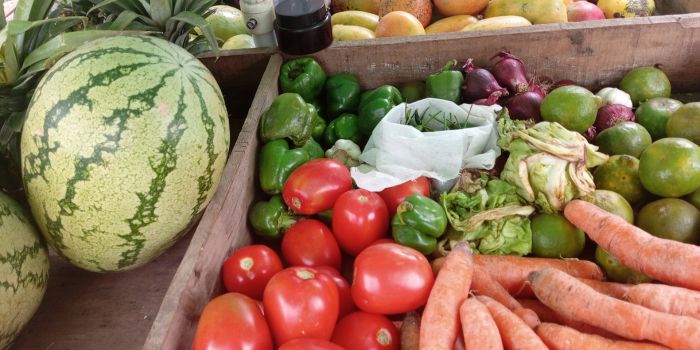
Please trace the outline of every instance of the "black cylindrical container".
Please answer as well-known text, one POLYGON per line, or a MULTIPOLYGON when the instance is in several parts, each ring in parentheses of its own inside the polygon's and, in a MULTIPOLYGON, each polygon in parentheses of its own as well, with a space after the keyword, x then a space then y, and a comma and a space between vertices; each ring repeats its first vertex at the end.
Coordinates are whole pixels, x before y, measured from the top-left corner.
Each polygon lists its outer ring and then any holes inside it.
POLYGON ((313 53, 321 50, 329 46, 333 40, 332 34, 331 15, 324 0, 281 0, 275 8, 276 19, 274 23, 275 34, 277 38, 278 46, 283 52, 296 55, 304 55, 313 53))

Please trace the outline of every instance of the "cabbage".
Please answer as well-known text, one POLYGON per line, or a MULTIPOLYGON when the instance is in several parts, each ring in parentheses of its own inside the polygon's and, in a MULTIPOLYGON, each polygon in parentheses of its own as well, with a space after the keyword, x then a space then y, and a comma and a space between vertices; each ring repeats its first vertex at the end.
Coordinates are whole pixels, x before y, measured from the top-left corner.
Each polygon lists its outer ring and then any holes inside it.
POLYGON ((529 129, 523 122, 510 120, 507 116, 499 119, 499 146, 510 152, 500 178, 515 186, 518 194, 528 203, 533 204, 540 212, 551 213, 559 212, 571 200, 592 193, 595 189, 593 177, 588 169, 604 163, 609 157, 597 151, 598 147, 588 143, 581 134, 566 129, 558 123, 548 122, 539 122, 529 129))

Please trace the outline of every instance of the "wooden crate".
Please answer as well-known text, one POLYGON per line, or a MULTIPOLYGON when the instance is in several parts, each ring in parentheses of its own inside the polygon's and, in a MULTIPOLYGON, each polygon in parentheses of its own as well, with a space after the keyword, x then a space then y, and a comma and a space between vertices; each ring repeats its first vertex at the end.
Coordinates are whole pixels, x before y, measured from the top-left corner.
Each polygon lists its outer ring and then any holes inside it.
POLYGON ((657 0, 656 3, 657 8, 657 12, 661 14, 684 14, 691 13, 700 12, 700 1, 696 0, 657 0))
MULTIPOLYGON (((341 43, 314 55, 329 74, 347 71, 357 75, 365 89, 385 83, 396 83, 423 79, 453 57, 462 60, 472 56, 479 65, 487 65, 491 56, 501 50, 508 49, 523 59, 532 74, 559 79, 568 78, 592 89, 605 85, 615 85, 626 71, 634 67, 662 64, 671 79, 675 91, 700 91, 700 58, 700 15, 689 15, 684 17, 668 16, 630 20, 544 25, 526 29, 517 28, 488 33, 459 33, 413 38, 389 38, 376 40, 376 44, 367 46, 355 43, 341 43)), ((198 318, 206 303, 221 292, 220 267, 230 251, 251 242, 251 232, 246 222, 247 210, 259 193, 256 177, 256 156, 259 144, 257 129, 260 116, 278 94, 278 75, 283 58, 276 53, 269 59, 250 110, 234 148, 221 184, 193 237, 192 241, 167 293, 143 349, 188 349, 191 345, 198 318)), ((217 75, 227 75, 228 69, 237 70, 236 60, 228 61, 225 55, 217 61, 217 75)))

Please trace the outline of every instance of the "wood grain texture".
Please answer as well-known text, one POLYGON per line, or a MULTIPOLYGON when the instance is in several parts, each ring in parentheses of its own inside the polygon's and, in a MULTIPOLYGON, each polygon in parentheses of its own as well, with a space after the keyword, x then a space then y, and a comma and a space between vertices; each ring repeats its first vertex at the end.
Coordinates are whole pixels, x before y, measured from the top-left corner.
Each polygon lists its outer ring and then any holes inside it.
POLYGON ((247 227, 247 211, 255 196, 256 183, 255 178, 258 121, 262 113, 272 102, 277 95, 277 80, 282 59, 279 55, 275 55, 270 60, 244 124, 231 153, 219 187, 212 201, 209 205, 192 239, 190 246, 175 275, 162 303, 143 349, 184 349, 190 347, 199 316, 203 308, 212 296, 221 293, 220 269, 223 262, 232 250, 251 242, 251 237, 247 227))
POLYGON ((657 13, 662 14, 682 14, 689 13, 700 12, 700 1, 696 0, 656 0, 657 13))

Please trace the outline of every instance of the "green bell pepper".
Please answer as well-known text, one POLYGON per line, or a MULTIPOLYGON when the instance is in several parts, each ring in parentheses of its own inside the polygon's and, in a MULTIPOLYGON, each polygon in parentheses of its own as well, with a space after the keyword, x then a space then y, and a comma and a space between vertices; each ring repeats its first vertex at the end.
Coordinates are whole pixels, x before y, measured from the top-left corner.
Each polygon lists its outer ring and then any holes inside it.
POLYGON ((296 222, 296 218, 287 207, 280 195, 275 195, 268 201, 261 201, 252 206, 248 214, 249 221, 255 233, 262 236, 274 238, 278 238, 288 228, 296 222))
POLYGON ((305 102, 299 94, 293 93, 283 93, 276 98, 268 109, 262 114, 260 122, 260 135, 263 142, 268 142, 276 139, 289 138, 298 147, 304 145, 311 136, 315 125, 314 120, 318 117, 313 106, 305 102))
POLYGON ((425 96, 425 83, 422 81, 416 81, 412 82, 406 83, 400 86, 400 91, 406 103, 411 103, 424 98, 425 96))
POLYGON ((323 142, 324 133, 327 127, 327 124, 325 120, 317 114, 314 117, 313 121, 312 138, 318 142, 323 142))
POLYGON ((288 177, 293 171, 304 163, 312 159, 320 158, 324 156, 324 152, 320 145, 310 138, 302 148, 290 149, 286 139, 278 139, 267 143, 262 147, 259 156, 259 163, 258 169, 260 185, 263 191, 269 194, 276 194, 280 193, 285 182, 288 177))
POLYGON ((464 77, 461 72, 457 70, 453 70, 457 64, 457 60, 452 60, 444 66, 440 72, 429 75, 426 81, 426 96, 451 101, 455 103, 461 103, 461 96, 462 86, 464 82, 464 77))
POLYGON ((369 137, 376 126, 387 113, 395 106, 403 102, 403 99, 400 92, 396 87, 389 85, 384 85, 368 92, 363 93, 360 98, 360 102, 358 112, 359 129, 361 134, 366 137, 369 137))
POLYGON ((426 255, 430 254, 435 251, 437 244, 437 239, 445 232, 448 220, 444 210, 440 204, 429 198, 419 194, 415 194, 408 197, 399 204, 395 215, 392 220, 392 234, 395 241, 403 245, 411 247, 426 255))
POLYGON ((324 116, 330 119, 334 118, 344 113, 351 113, 356 111, 358 107, 360 99, 360 86, 358 80, 354 75, 347 73, 340 73, 332 76, 327 79, 325 85, 325 96, 327 113, 324 116))
POLYGON ((324 145, 327 147, 333 146, 337 140, 342 139, 350 140, 359 145, 361 138, 359 131, 359 126, 358 117, 352 114, 344 113, 329 123, 324 133, 323 138, 324 145))
POLYGON ((302 57, 287 61, 281 67, 279 81, 282 93, 291 92, 300 94, 306 102, 310 102, 320 95, 324 86, 326 79, 326 73, 316 60, 310 57, 302 57))

